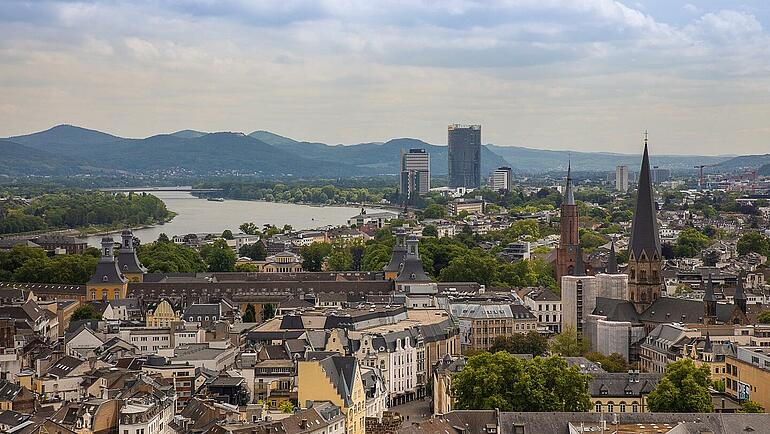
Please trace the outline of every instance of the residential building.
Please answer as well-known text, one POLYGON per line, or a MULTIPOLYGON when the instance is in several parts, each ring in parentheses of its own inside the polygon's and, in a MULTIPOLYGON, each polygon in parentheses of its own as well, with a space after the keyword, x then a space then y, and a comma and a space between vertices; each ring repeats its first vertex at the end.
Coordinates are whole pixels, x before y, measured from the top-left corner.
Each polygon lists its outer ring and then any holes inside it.
POLYGON ((562 305, 561 298, 548 288, 535 288, 524 292, 522 299, 524 304, 537 318, 539 327, 553 333, 560 333, 562 321, 562 305))
POLYGON ((320 401, 328 401, 339 407, 345 416, 345 432, 351 434, 363 434, 365 430, 366 404, 366 396, 358 360, 354 357, 335 355, 325 355, 319 353, 317 358, 298 361, 298 402, 303 409, 311 407, 310 403, 320 401))
POLYGON ((470 214, 483 214, 484 210, 484 201, 481 199, 477 199, 459 198, 452 201, 448 203, 448 210, 451 215, 456 216, 464 211, 470 214))
POLYGON ((489 350, 497 336, 511 336, 516 333, 526 333, 537 330, 537 318, 524 305, 480 302, 460 302, 449 304, 451 315, 459 322, 460 347, 463 352, 470 350, 489 350))
POLYGON ((45 234, 47 235, 42 235, 32 240, 36 245, 47 251, 54 252, 62 252, 68 254, 83 254, 89 245, 84 240, 71 236, 67 236, 51 234, 45 234))
POLYGON ((467 360, 465 356, 452 356, 447 354, 438 362, 432 367, 433 389, 433 415, 440 415, 446 414, 454 410, 455 401, 452 389, 452 378, 455 373, 462 371, 467 360))
POLYGON ((647 397, 656 387, 663 374, 640 373, 636 371, 618 373, 598 372, 592 373, 589 383, 589 391, 592 403, 591 412, 602 413, 638 413, 649 412, 647 405, 647 397))
POLYGON ((493 172, 490 179, 490 186, 493 190, 498 191, 510 191, 512 186, 512 169, 509 167, 500 167, 493 172))
POLYGON ((426 150, 414 148, 405 153, 402 149, 401 156, 401 167, 399 189, 399 193, 405 202, 414 195, 420 195, 427 194, 430 189, 430 157, 426 150))
POLYGON ((449 188, 455 188, 462 187, 475 189, 481 187, 481 125, 465 125, 455 124, 448 127, 448 158, 449 188))
POLYGON ((180 319, 180 312, 174 308, 170 302, 166 299, 164 299, 159 302, 149 304, 146 310, 146 326, 149 328, 170 328, 172 324, 180 319))

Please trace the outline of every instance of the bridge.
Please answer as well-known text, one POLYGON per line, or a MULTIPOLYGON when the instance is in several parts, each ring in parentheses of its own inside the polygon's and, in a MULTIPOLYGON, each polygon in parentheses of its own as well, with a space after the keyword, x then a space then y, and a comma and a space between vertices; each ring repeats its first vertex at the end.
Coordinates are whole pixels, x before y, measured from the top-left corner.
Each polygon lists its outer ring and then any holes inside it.
POLYGON ((224 191, 221 189, 211 188, 207 189, 203 188, 195 188, 188 186, 173 186, 171 187, 126 187, 104 188, 99 189, 99 191, 118 193, 139 192, 179 192, 202 193, 214 193, 224 191))

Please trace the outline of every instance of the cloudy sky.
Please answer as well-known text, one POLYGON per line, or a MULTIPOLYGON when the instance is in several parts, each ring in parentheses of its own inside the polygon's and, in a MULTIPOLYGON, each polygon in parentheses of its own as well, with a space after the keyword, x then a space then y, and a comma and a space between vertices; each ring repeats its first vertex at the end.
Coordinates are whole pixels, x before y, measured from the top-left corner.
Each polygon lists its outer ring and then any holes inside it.
POLYGON ((770 153, 770 5, 769 1, 587 0, 358 0, 170 0, 94 1, 0 0, 0 136, 23 134, 66 122, 134 138, 188 128, 210 131, 252 131, 261 128, 298 139, 338 143, 384 140, 395 137, 414 137, 445 144, 448 123, 482 123, 483 142, 541 148, 638 152, 643 129, 648 129, 655 153, 770 153))

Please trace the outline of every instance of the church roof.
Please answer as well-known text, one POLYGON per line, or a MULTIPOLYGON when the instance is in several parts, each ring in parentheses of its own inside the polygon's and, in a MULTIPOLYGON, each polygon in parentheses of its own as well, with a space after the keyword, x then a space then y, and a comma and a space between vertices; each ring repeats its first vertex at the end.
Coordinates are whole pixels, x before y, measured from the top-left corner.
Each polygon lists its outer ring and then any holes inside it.
POLYGON ((575 205, 573 186, 571 175, 571 161, 568 165, 568 169, 566 182, 565 195, 565 205, 575 205))
POLYGON ((126 279, 119 270, 117 262, 113 261, 100 261, 97 265, 97 267, 94 273, 88 282, 89 284, 112 283, 125 283, 126 279))
POLYGON ((616 254, 615 247, 615 242, 613 238, 611 244, 606 272, 609 274, 618 274, 618 267, 616 254))
POLYGON ((410 244, 414 244, 414 253, 409 253, 408 248, 405 255, 402 269, 395 280, 397 282, 431 282, 430 277, 425 273, 417 248, 418 241, 416 236, 410 236, 406 243, 410 244))
POLYGON ((655 254, 657 258, 661 258, 661 249, 658 226, 652 187, 650 171, 650 165, 646 138, 638 186, 636 206, 633 218, 630 241, 629 246, 629 250, 637 260, 640 258, 644 251, 646 256, 650 260, 655 254))

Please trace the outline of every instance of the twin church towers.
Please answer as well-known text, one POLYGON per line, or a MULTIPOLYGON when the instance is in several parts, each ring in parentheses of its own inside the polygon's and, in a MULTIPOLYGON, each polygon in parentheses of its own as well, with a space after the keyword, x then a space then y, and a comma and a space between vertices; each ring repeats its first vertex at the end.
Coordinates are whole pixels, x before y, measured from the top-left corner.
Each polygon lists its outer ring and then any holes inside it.
MULTIPOLYGON (((638 183, 638 190, 628 249, 629 257, 627 270, 628 280, 628 290, 624 292, 628 300, 632 302, 637 312, 642 312, 660 297, 662 285, 661 276, 662 257, 650 169, 647 134, 645 132, 643 156, 638 183)), ((556 251, 555 267, 557 282, 561 285, 563 276, 584 276, 592 271, 588 265, 580 246, 579 235, 579 214, 575 199, 570 165, 568 169, 564 198, 561 208, 560 235, 560 243, 556 251)), ((618 274, 613 241, 606 273, 618 274)))

